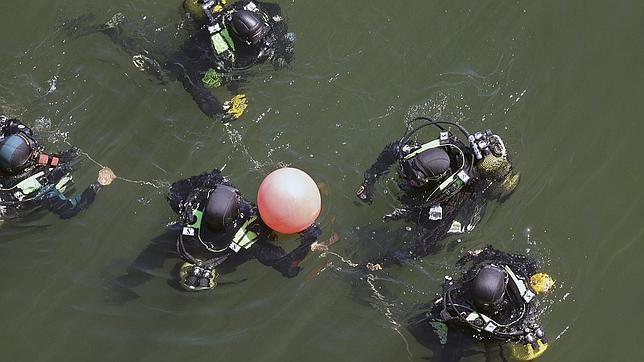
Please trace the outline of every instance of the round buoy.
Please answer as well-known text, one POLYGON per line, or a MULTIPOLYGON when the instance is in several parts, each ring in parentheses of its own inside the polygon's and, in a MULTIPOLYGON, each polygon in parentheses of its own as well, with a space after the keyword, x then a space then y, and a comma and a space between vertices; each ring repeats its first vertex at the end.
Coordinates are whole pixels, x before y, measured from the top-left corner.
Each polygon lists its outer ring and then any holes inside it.
POLYGON ((321 197, 317 185, 307 173, 295 168, 285 167, 272 172, 263 180, 259 188, 257 197, 260 216, 265 223, 272 229, 278 232, 286 234, 293 234, 304 230, 314 223, 319 215, 321 207, 321 197))

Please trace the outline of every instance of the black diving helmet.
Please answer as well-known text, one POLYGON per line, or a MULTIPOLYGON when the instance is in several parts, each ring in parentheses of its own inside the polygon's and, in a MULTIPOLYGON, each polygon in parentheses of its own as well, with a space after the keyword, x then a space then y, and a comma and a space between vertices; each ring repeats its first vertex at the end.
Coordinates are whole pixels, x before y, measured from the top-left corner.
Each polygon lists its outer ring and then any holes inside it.
POLYGON ((270 27, 257 12, 243 9, 235 12, 230 20, 231 27, 235 35, 244 42, 249 45, 256 45, 270 32, 270 27))
POLYGON ((505 299, 506 289, 508 282, 508 274, 502 269, 493 265, 486 265, 479 270, 470 287, 470 293, 474 306, 484 312, 492 312, 497 310, 505 299))
POLYGON ((34 140, 25 134, 23 133, 16 133, 0 138, 0 169, 5 172, 13 174, 21 171, 29 166, 29 161, 34 157, 37 147, 34 140))
POLYGON ((210 194, 204 213, 204 220, 209 228, 214 231, 220 231, 225 230, 234 223, 235 220, 239 217, 240 211, 240 197, 238 192, 239 191, 232 187, 224 185, 218 185, 210 194))
POLYGON ((407 159, 402 163, 403 171, 412 186, 417 187, 422 187, 428 184, 437 185, 447 174, 450 170, 451 161, 448 153, 442 148, 431 148, 420 152, 407 159))

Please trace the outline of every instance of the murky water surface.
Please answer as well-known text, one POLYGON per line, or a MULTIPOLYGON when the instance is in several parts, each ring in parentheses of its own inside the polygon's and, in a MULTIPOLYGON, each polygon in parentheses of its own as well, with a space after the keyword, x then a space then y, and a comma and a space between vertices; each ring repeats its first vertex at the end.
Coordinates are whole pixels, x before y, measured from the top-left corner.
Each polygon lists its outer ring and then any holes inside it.
MULTIPOLYGON (((537 257, 557 282, 557 289, 548 299, 542 321, 553 342, 543 361, 634 361, 641 334, 644 269, 639 258, 644 249, 641 138, 644 49, 642 43, 644 8, 642 1, 422 1, 397 3, 388 1, 279 1, 297 38, 296 55, 291 67, 277 72, 260 66, 243 87, 251 104, 243 118, 226 126, 204 117, 178 82, 162 83, 134 68, 130 56, 101 35, 72 39, 58 29, 66 20, 90 13, 103 22, 119 11, 137 25, 141 35, 175 48, 181 42, 184 18, 177 2, 115 0, 114 2, 38 1, 0 3, 2 46, 0 50, 0 107, 35 127, 53 150, 73 143, 126 178, 151 182, 154 186, 119 181, 101 192, 92 208, 69 222, 50 216, 0 227, 0 312, 3 361, 211 360, 226 361, 391 361, 431 359, 432 352, 415 341, 403 326, 411 306, 431 300, 463 251, 488 245, 537 257), (331 251, 353 261, 368 248, 382 248, 411 241, 418 232, 414 225, 381 222, 379 218, 395 204, 392 179, 381 186, 371 207, 356 204, 354 192, 364 172, 384 145, 401 135, 404 121, 417 115, 441 116, 457 120, 471 129, 492 128, 504 136, 523 181, 515 194, 503 204, 491 204, 475 231, 447 241, 439 253, 404 267, 391 268, 368 284, 338 257, 310 253, 298 278, 288 279, 254 261, 222 276, 223 285, 210 293, 189 294, 168 286, 177 260, 167 260, 155 268, 139 267, 150 280, 131 291, 139 297, 123 303, 114 295, 113 283, 149 244, 160 256, 169 239, 163 230, 175 217, 163 198, 163 188, 174 180, 225 165, 225 173, 251 199, 264 175, 285 163, 304 169, 325 185, 321 220, 326 240, 336 231, 340 238, 331 251), (314 270, 328 263, 318 276, 314 270)), ((80 189, 95 177, 98 167, 86 159, 75 180, 80 189)), ((223 100, 234 95, 223 88, 215 93, 223 100)), ((484 360, 480 354, 468 360, 484 360)))

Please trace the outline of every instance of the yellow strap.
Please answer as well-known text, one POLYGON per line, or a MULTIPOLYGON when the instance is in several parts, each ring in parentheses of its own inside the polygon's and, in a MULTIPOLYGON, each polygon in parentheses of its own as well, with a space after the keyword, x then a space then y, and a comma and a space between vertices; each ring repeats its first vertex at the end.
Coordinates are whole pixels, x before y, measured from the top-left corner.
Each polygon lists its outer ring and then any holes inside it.
POLYGON ((408 160, 412 158, 420 153, 425 151, 429 149, 435 148, 441 146, 440 141, 441 140, 438 139, 434 140, 424 144, 418 149, 403 158, 406 160, 408 160))

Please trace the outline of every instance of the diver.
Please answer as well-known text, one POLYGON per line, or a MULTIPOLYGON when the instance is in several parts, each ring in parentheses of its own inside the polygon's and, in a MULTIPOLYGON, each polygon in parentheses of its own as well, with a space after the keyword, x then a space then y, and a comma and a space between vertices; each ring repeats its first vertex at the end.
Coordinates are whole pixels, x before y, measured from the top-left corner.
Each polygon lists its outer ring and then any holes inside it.
POLYGON ((91 184, 79 195, 69 198, 64 193, 72 184, 71 172, 74 161, 78 154, 78 150, 74 148, 55 154, 48 154, 36 140, 31 129, 26 126, 16 119, 11 119, 5 116, 0 116, 0 220, 16 219, 25 216, 42 208, 49 210, 64 219, 71 218, 90 206, 101 188, 110 184, 116 177, 109 168, 103 168, 99 173, 97 182, 91 184))
POLYGON ((489 130, 471 133, 461 125, 452 122, 432 120, 425 117, 419 117, 414 119, 401 139, 387 145, 378 157, 375 163, 365 172, 363 182, 357 192, 358 199, 366 203, 371 203, 375 185, 378 179, 387 173, 394 163, 399 163, 399 172, 398 185, 403 194, 398 199, 403 205, 385 216, 384 220, 403 220, 417 223, 425 229, 426 233, 417 244, 392 256, 397 264, 403 259, 426 256, 435 243, 450 233, 461 233, 472 230, 481 217, 487 200, 504 200, 514 191, 519 181, 519 175, 512 172, 512 168, 505 145, 501 137, 489 130), (439 129, 439 138, 420 144, 411 137, 422 129, 429 126, 433 126, 439 129), (453 126, 465 137, 464 141, 443 126, 453 126), (412 127, 419 120, 422 124, 412 127))
POLYGON ((245 95, 240 94, 221 105, 211 90, 227 83, 232 91, 236 92, 250 68, 257 64, 271 62, 275 69, 285 67, 291 62, 294 52, 295 34, 289 32, 278 4, 245 0, 227 4, 227 0, 185 0, 183 7, 194 21, 194 26, 189 37, 177 51, 168 51, 166 41, 161 44, 150 44, 146 40, 127 35, 123 28, 124 16, 119 13, 104 25, 86 25, 87 17, 70 21, 64 26, 70 35, 80 36, 95 33, 104 33, 125 50, 132 58, 136 66, 154 75, 161 81, 175 80, 181 82, 202 111, 210 117, 220 117, 224 121, 239 118, 247 106, 245 95))
MULTIPOLYGON (((168 200, 171 207, 179 216, 178 228, 174 234, 175 238, 176 253, 166 250, 159 250, 161 246, 152 246, 144 251, 129 269, 127 274, 116 279, 121 287, 132 288, 141 283, 149 277, 140 273, 141 268, 161 267, 164 259, 178 256, 185 261, 178 270, 180 286, 189 291, 196 291, 212 289, 217 285, 218 269, 229 270, 246 261, 256 258, 260 263, 273 268, 288 278, 295 277, 301 270, 300 264, 310 251, 312 245, 318 238, 321 232, 320 228, 314 223, 300 234, 300 244, 288 253, 282 248, 272 243, 277 236, 261 219, 256 206, 242 197, 239 191, 227 181, 218 169, 211 171, 173 183, 169 189, 168 200)), ((167 248, 167 241, 160 237, 157 242, 167 248)))
POLYGON ((457 262, 457 266, 464 270, 462 277, 457 280, 447 276, 443 288, 442 295, 431 304, 418 306, 416 311, 409 321, 408 328, 419 342, 437 353, 440 360, 458 361, 462 358, 466 349, 478 341, 485 342, 487 356, 498 353, 502 360, 508 360, 508 351, 513 359, 530 360, 538 357, 547 349, 548 341, 538 320, 540 309, 536 296, 548 292, 555 283, 546 273, 537 273, 537 263, 527 256, 504 253, 489 246, 481 250, 471 251, 457 262))

